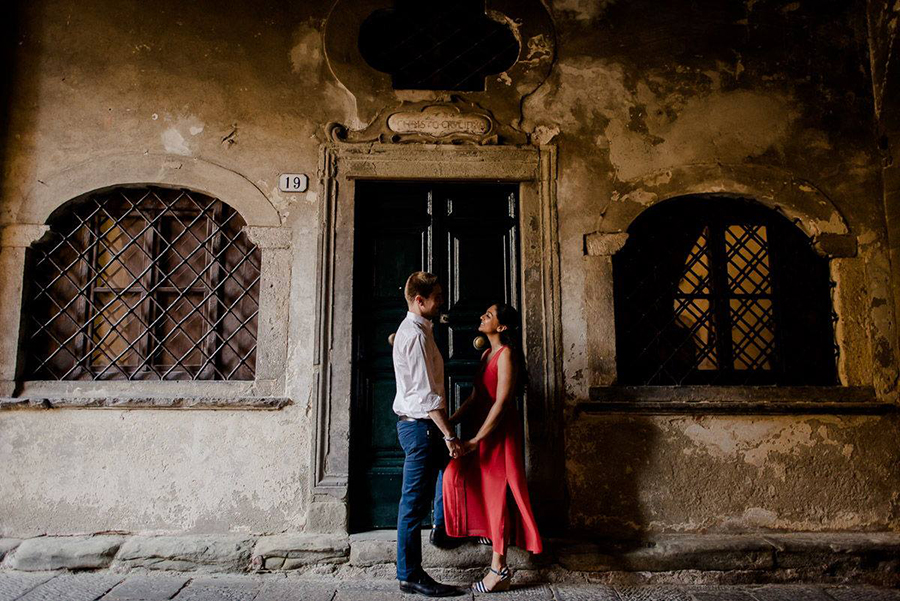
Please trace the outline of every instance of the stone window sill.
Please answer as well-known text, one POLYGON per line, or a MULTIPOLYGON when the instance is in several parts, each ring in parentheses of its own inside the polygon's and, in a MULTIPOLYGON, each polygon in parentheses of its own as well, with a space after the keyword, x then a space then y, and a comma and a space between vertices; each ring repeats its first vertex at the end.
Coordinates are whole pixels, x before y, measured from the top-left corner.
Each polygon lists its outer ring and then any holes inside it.
POLYGON ((160 409, 205 410, 223 409, 236 410, 278 410, 294 403, 291 399, 282 397, 234 397, 230 398, 175 396, 161 397, 121 397, 111 396, 88 398, 71 397, 53 398, 42 396, 29 396, 27 397, 0 397, 0 410, 31 409, 65 409, 69 408, 90 409, 160 409))
POLYGON ((864 387, 801 386, 797 387, 758 386, 738 387, 703 386, 608 386, 590 388, 590 401, 578 403, 576 409, 579 414, 632 414, 665 415, 678 414, 751 415, 855 414, 866 415, 881 415, 897 411, 898 405, 878 401, 872 388, 864 387))

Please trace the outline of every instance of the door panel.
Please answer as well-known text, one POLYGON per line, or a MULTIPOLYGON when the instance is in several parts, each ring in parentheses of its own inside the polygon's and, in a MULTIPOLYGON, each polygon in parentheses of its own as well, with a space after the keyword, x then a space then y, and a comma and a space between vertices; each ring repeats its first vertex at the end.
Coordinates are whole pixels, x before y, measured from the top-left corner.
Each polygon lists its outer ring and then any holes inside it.
POLYGON ((438 274, 445 294, 444 321, 435 324, 435 339, 444 358, 448 405, 451 412, 468 396, 482 351, 472 347, 480 316, 490 303, 499 301, 518 306, 517 225, 516 184, 411 183, 405 182, 357 182, 354 296, 354 362, 355 384, 351 421, 350 529, 395 528, 402 476, 403 453, 397 441, 396 418, 392 409, 395 388, 391 347, 388 340, 407 313, 402 289, 409 274, 419 269, 438 274))

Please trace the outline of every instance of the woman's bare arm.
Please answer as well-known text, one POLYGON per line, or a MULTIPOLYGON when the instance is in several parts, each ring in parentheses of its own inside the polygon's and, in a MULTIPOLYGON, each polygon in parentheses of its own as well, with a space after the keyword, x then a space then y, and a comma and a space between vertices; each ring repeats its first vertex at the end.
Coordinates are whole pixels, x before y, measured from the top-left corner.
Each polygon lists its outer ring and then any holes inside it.
POLYGON ((491 433, 498 425, 502 412, 509 401, 514 397, 516 373, 516 367, 512 357, 512 351, 508 348, 498 359, 498 374, 497 397, 479 431, 469 442, 473 447, 491 433))

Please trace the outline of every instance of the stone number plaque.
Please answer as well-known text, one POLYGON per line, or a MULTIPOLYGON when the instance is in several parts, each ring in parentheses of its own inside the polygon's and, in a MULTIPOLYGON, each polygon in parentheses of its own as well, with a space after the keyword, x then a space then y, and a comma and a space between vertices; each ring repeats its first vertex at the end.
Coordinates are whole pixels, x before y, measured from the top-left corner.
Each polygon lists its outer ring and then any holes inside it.
POLYGON ((304 174, 289 174, 281 174, 279 177, 279 189, 283 192, 302 192, 306 191, 308 184, 308 176, 304 174))

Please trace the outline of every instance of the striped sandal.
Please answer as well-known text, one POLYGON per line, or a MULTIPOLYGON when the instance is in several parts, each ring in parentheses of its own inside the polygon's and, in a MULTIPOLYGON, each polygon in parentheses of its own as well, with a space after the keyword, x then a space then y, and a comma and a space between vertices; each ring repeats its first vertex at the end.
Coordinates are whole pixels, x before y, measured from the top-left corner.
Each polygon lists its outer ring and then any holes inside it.
POLYGON ((492 540, 486 537, 478 537, 476 540, 477 543, 483 545, 488 546, 492 546, 492 540))
POLYGON ((507 566, 500 571, 489 568, 489 571, 501 577, 500 581, 495 584, 493 588, 488 589, 483 580, 477 582, 472 585, 471 590, 476 593, 490 593, 508 591, 511 584, 511 572, 507 566))

